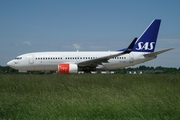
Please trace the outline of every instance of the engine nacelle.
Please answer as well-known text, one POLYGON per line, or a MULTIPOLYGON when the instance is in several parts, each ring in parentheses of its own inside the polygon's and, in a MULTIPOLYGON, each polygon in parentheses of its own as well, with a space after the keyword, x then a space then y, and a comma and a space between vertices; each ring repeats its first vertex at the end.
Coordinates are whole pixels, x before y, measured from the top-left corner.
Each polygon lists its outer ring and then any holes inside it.
POLYGON ((73 73, 77 73, 78 72, 78 68, 76 64, 71 64, 66 63, 62 64, 58 64, 58 73, 63 74, 73 73))

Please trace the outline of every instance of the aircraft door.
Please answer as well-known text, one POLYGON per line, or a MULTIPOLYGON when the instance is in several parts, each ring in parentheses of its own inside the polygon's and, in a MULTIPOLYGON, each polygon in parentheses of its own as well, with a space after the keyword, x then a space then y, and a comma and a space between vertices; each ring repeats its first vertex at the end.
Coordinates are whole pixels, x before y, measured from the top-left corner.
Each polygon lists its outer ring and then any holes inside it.
POLYGON ((34 56, 32 54, 28 56, 28 58, 29 64, 33 64, 34 62, 34 56))
POLYGON ((129 62, 132 63, 134 62, 134 58, 133 53, 130 53, 129 56, 129 62))

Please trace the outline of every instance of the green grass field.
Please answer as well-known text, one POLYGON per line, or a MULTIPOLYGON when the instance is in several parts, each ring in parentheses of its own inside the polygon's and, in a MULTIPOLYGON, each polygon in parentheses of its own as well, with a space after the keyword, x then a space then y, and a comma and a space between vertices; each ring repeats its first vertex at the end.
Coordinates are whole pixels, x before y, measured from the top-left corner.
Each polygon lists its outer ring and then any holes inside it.
POLYGON ((5 75, 0 75, 0 119, 8 120, 33 119, 58 119, 63 120, 70 119, 74 120, 99 119, 103 119, 142 120, 176 120, 180 120, 180 75, 158 75, 154 74, 134 75, 123 75, 119 74, 109 75, 96 74, 96 75, 89 74, 77 75, 79 74, 59 75, 24 75, 26 74, 18 75, 9 74, 5 75))

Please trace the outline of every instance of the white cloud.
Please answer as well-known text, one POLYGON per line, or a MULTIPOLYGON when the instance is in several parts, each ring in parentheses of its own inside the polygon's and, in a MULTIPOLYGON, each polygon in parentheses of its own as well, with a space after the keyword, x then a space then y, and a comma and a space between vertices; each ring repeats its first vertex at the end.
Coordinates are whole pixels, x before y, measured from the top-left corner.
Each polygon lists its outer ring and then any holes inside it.
POLYGON ((89 48, 88 49, 93 51, 94 50, 101 50, 99 51, 104 50, 102 51, 110 50, 110 48, 108 48, 105 46, 101 46, 93 45, 95 46, 92 45, 87 47, 89 48))
POLYGON ((165 42, 169 44, 169 43, 174 44, 172 43, 176 44, 179 44, 180 42, 180 38, 174 39, 176 38, 169 38, 165 39, 159 39, 160 41, 165 42))
POLYGON ((23 44, 29 46, 33 45, 28 41, 24 41, 23 44))
POLYGON ((76 49, 78 50, 81 49, 81 46, 77 44, 73 44, 72 46, 76 49))

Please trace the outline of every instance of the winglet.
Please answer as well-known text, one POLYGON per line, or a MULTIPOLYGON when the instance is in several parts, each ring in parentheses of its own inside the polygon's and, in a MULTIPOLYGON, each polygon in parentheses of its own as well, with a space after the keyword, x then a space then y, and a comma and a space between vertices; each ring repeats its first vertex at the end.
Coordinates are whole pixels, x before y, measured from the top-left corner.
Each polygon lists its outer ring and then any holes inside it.
POLYGON ((137 39, 137 37, 135 38, 134 39, 131 43, 125 50, 123 53, 130 53, 133 49, 135 43, 137 39))

